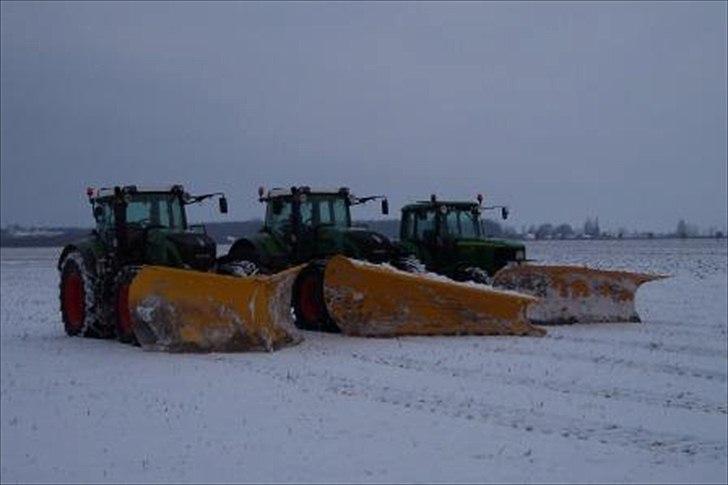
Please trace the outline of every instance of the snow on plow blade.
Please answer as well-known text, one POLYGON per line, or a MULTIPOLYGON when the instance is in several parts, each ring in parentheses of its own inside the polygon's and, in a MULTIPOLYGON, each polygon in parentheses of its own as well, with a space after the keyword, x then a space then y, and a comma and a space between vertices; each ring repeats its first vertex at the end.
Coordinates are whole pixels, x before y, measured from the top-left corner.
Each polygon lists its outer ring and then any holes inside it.
POLYGON ((408 273, 388 267, 355 261, 341 256, 336 256, 329 261, 326 267, 324 279, 324 297, 329 314, 344 334, 363 336, 438 335, 543 335, 546 331, 530 324, 525 316, 526 307, 537 300, 529 296, 507 291, 497 290, 482 286, 459 283, 448 279, 408 273))
POLYGON ((575 266, 554 266, 521 265, 504 268, 495 274, 493 284, 496 287, 527 293, 539 298, 538 302, 530 306, 527 312, 529 319, 535 324, 546 324, 616 322, 640 322, 634 300, 636 291, 641 284, 664 278, 668 276, 619 271, 608 271, 575 266))
POLYGON ((300 268, 294 268, 271 276, 237 277, 155 266, 142 267, 129 288, 129 304, 135 324, 134 332, 140 344, 145 348, 173 351, 225 351, 272 350, 299 343, 302 339, 294 324, 290 311, 291 294, 294 279, 300 268))

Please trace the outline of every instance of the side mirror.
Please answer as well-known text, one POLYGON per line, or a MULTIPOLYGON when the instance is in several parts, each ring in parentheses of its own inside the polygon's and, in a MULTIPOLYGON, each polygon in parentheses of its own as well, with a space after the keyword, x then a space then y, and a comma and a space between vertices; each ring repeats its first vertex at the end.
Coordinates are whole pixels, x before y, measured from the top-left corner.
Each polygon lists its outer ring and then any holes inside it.
POLYGON ((388 200, 386 199, 382 199, 381 204, 381 211, 383 215, 388 215, 389 213, 389 209, 388 200))
POLYGON ((508 218, 509 212, 508 208, 506 207, 502 207, 501 210, 501 215, 503 220, 505 220, 508 218))
POLYGON ((228 208, 227 199, 223 196, 219 198, 219 209, 220 213, 226 214, 228 212, 228 208))
POLYGON ((103 216, 104 214, 104 210, 102 206, 98 205, 94 207, 93 211, 93 215, 96 221, 99 222, 103 216))

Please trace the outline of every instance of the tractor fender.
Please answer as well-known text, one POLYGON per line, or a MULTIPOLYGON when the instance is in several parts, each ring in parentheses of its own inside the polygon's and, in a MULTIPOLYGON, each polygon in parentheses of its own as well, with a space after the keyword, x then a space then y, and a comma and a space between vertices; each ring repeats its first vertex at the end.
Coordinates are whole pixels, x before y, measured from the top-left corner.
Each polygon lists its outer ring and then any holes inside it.
POLYGON ((67 244, 63 249, 58 259, 57 264, 57 268, 60 272, 62 265, 63 262, 70 253, 78 250, 77 246, 74 244, 67 244))
POLYGON ((88 268, 89 268, 96 272, 98 256, 99 251, 95 246, 93 241, 83 240, 74 243, 70 243, 64 247, 57 261, 57 268, 60 272, 63 263, 70 253, 76 251, 81 254, 88 268))
POLYGON ((396 256, 396 247, 388 237, 378 232, 364 229, 348 229, 340 232, 340 241, 341 251, 335 251, 353 259, 367 260, 374 253, 379 253, 378 257, 382 257, 384 251, 386 254, 386 260, 396 256))

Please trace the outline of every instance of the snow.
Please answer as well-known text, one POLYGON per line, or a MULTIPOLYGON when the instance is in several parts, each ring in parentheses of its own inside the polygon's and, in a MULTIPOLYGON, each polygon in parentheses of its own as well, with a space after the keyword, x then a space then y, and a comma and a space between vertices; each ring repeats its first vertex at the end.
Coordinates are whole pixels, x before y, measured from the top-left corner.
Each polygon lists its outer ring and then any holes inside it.
POLYGON ((109 341, 65 337, 59 317, 56 259, 60 249, 2 248, 0 271, 0 473, 2 482, 313 482, 634 482, 727 482, 727 398, 727 250, 725 240, 661 241, 613 241, 528 242, 529 256, 540 260, 674 274, 670 279, 649 283, 638 291, 637 308, 645 323, 551 326, 546 337, 414 337, 394 339, 368 339, 307 332, 302 344, 270 353, 220 354, 174 354, 151 352, 109 341))

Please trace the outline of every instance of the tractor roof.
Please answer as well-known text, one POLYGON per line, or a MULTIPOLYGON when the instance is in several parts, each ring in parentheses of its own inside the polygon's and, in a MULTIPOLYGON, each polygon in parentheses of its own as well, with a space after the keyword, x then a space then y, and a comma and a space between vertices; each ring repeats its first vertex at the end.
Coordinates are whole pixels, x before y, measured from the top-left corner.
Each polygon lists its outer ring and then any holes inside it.
POLYGON ((477 201, 455 201, 438 200, 434 201, 418 201, 414 203, 408 204, 402 207, 402 211, 415 210, 428 209, 432 208, 435 209, 441 206, 460 207, 468 209, 479 205, 477 201))
MULTIPOLYGON (((119 186, 122 190, 131 193, 171 193, 175 191, 184 192, 183 186, 178 184, 173 185, 147 186, 125 185, 127 186, 119 186)), ((88 198, 92 200, 102 198, 110 197, 114 195, 115 187, 108 187, 96 188, 89 187, 87 191, 88 198)))
MULTIPOLYGON (((349 190, 347 187, 333 188, 313 187, 301 186, 299 188, 305 193, 311 194, 334 195, 340 195, 349 196, 349 190)), ((284 188, 276 187, 269 190, 267 196, 269 198, 274 198, 291 196, 292 192, 291 188, 284 188)))

